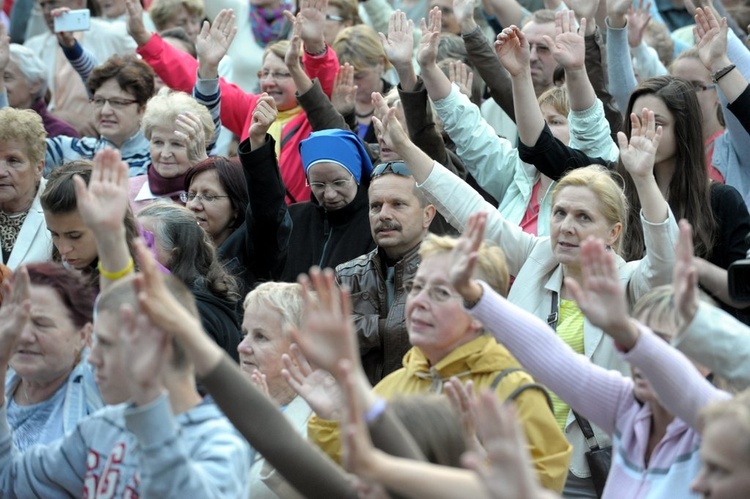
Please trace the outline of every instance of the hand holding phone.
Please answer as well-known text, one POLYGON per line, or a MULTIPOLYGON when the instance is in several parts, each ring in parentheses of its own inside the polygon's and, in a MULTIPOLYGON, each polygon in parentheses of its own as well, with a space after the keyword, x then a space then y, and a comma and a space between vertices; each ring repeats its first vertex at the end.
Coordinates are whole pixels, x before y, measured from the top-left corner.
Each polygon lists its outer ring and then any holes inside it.
POLYGON ((80 9, 78 10, 70 10, 59 15, 54 18, 54 29, 55 33, 64 32, 88 31, 90 28, 90 13, 89 9, 80 9))

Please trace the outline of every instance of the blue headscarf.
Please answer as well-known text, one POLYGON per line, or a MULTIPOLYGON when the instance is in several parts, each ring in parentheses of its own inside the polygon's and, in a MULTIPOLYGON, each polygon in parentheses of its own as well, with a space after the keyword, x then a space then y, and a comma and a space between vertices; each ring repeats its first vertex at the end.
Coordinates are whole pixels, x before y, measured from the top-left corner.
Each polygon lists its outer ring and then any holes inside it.
POLYGON ((369 179, 373 167, 370 158, 361 141, 357 135, 349 131, 338 129, 328 129, 311 133, 308 138, 300 142, 299 149, 306 177, 312 165, 321 162, 330 162, 340 165, 352 174, 358 185, 362 178, 369 179))

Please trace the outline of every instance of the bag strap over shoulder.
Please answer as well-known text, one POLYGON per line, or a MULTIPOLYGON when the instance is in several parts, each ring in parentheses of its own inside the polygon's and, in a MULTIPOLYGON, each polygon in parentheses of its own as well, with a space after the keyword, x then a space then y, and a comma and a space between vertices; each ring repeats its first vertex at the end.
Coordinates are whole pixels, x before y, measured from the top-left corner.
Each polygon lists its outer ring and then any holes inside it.
MULTIPOLYGON (((520 394, 529 389, 535 389, 541 391, 544 395, 548 405, 551 411, 554 412, 552 400, 546 387, 538 383, 534 382, 532 383, 527 383, 519 386, 512 391, 506 398, 505 402, 511 401, 515 401, 520 394)), ((526 370, 520 367, 512 367, 501 371, 496 376, 490 386, 491 390, 495 391, 503 379, 508 375, 514 372, 527 372, 526 370)))

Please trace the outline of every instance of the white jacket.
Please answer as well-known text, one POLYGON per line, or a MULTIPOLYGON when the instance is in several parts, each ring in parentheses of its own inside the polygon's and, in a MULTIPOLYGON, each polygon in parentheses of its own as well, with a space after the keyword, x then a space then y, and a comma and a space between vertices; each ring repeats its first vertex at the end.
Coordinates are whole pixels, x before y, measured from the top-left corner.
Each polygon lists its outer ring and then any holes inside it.
POLYGON ((47 261, 51 260, 52 250, 52 240, 45 221, 40 198, 46 186, 46 179, 42 179, 34 199, 7 262, 2 262, 13 271, 23 264, 47 261))

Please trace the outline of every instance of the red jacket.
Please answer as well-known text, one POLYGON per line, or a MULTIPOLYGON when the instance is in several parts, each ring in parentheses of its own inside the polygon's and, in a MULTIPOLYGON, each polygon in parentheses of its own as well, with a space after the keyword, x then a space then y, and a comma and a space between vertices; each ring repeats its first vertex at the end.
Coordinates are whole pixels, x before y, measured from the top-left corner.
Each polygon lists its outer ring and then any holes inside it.
MULTIPOLYGON (((188 54, 178 50, 167 43, 155 33, 144 46, 136 50, 170 88, 191 93, 197 77, 198 61, 188 54)), ((298 146, 301 140, 305 139, 313 131, 303 111, 298 116, 289 121, 283 128, 279 166, 287 191, 294 199, 287 198, 288 202, 309 201, 311 192, 307 186, 298 146)), ((220 81, 221 95, 221 124, 240 137, 241 141, 247 138, 253 112, 259 96, 251 93, 247 93, 239 87, 226 81, 222 77, 220 81)), ((336 54, 330 47, 324 55, 315 57, 304 52, 303 63, 309 78, 318 78, 325 93, 330 96, 339 64, 336 54)))

